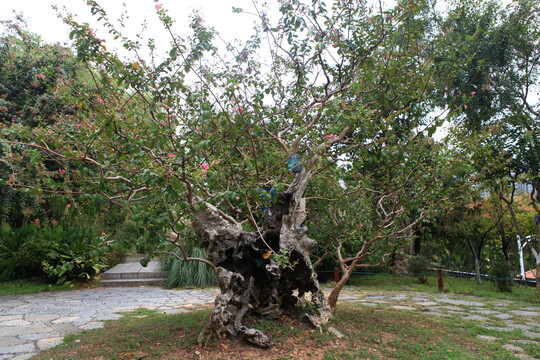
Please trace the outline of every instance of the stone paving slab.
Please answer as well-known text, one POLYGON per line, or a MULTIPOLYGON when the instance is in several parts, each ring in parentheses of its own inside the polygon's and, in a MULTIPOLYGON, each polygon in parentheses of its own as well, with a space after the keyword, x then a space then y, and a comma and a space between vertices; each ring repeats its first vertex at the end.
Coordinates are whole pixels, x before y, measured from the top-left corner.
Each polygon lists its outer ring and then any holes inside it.
POLYGON ((523 329, 522 334, 528 337, 536 339, 540 339, 540 333, 524 330, 523 329))
POLYGON ((485 306, 485 304, 477 301, 465 300, 454 299, 444 298, 438 298, 440 299, 435 299, 435 301, 446 303, 448 303, 452 305, 460 305, 470 307, 472 306, 476 307, 480 307, 485 306))
POLYGON ((504 320, 513 318, 513 315, 506 313, 502 313, 500 314, 494 315, 494 317, 499 319, 504 320))
POLYGON ((529 311, 515 310, 511 310, 510 313, 517 316, 532 317, 538 317, 540 316, 538 312, 529 311))
POLYGON ((485 317, 480 315, 469 315, 461 318, 464 320, 481 321, 485 321, 489 319, 485 317))

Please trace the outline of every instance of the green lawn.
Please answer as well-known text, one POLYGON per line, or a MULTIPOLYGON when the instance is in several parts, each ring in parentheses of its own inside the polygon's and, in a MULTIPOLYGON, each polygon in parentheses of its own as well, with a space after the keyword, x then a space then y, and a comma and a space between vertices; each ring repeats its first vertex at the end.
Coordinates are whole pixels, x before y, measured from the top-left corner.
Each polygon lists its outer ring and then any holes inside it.
POLYGON ((36 279, 25 279, 23 280, 14 280, 10 281, 0 282, 0 296, 12 295, 27 294, 32 294, 41 292, 54 291, 69 290, 78 288, 76 287, 78 286, 65 284, 60 285, 48 283, 42 280, 36 279))
MULTIPOLYGON (((478 296, 489 299, 495 299, 521 301, 531 304, 540 303, 540 296, 536 295, 535 287, 519 285, 512 286, 512 293, 500 292, 496 287, 495 283, 491 281, 483 281, 483 285, 476 284, 475 280, 470 278, 454 277, 444 275, 443 278, 444 292, 449 293, 478 296)), ((349 285, 371 290, 375 289, 391 291, 417 291, 431 293, 439 293, 438 284, 436 275, 432 275, 428 276, 428 284, 422 284, 415 278, 405 275, 385 274, 379 275, 361 275, 355 276, 349 281, 349 285)), ((333 286, 332 282, 326 285, 333 286)))
POLYGON ((196 342, 198 334, 206 323, 210 312, 206 311, 173 315, 165 315, 149 310, 141 310, 127 314, 120 320, 109 322, 105 328, 87 331, 80 334, 68 336, 63 344, 39 354, 35 359, 198 359, 322 359, 326 360, 345 359, 437 359, 517 359, 499 343, 489 344, 476 338, 477 334, 485 332, 485 329, 470 326, 467 322, 454 319, 433 318, 425 314, 382 307, 363 307, 358 304, 344 304, 339 307, 336 315, 330 325, 346 336, 342 339, 314 330, 304 319, 293 316, 274 321, 257 318, 249 319, 253 326, 262 330, 273 339, 275 346, 269 350, 259 349, 234 339, 212 340, 203 347, 196 342))

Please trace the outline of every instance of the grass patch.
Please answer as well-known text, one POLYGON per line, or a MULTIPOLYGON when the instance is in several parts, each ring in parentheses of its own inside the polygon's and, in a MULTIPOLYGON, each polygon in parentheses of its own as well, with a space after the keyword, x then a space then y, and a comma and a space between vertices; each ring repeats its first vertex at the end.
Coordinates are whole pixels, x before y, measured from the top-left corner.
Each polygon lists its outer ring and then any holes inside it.
MULTIPOLYGON (((476 284, 475 279, 445 276, 443 278, 444 292, 483 297, 486 300, 508 300, 525 302, 531 304, 540 304, 540 298, 536 295, 534 287, 529 287, 521 285, 516 285, 512 287, 512 293, 500 292, 494 282, 484 280, 483 285, 476 284)), ((427 293, 440 293, 436 275, 428 275, 426 284, 420 284, 417 279, 406 275, 385 274, 379 275, 359 275, 355 276, 349 281, 349 285, 356 286, 366 290, 407 291, 415 291, 427 293)), ((334 285, 329 283, 330 286, 334 285)))
POLYGON ((62 285, 48 283, 42 280, 34 279, 30 280, 26 279, 24 280, 14 280, 10 281, 0 282, 0 296, 15 295, 28 294, 32 294, 41 292, 58 291, 77 289, 76 285, 60 284, 62 285))
POLYGON ((339 306, 337 314, 330 324, 346 336, 342 339, 314 330, 305 320, 296 316, 284 317, 275 321, 252 317, 245 319, 253 326, 265 331, 275 344, 272 349, 262 350, 235 339, 225 339, 210 342, 204 346, 197 344, 196 340, 200 331, 207 322, 210 311, 204 311, 171 315, 166 315, 150 310, 141 309, 127 314, 119 320, 107 322, 105 328, 86 331, 66 339, 63 344, 38 354, 34 359, 243 359, 430 359, 517 359, 499 343, 488 344, 476 339, 476 334, 487 333, 486 329, 470 326, 469 322, 457 319, 435 319, 424 314, 381 307, 365 307, 350 303, 339 306))

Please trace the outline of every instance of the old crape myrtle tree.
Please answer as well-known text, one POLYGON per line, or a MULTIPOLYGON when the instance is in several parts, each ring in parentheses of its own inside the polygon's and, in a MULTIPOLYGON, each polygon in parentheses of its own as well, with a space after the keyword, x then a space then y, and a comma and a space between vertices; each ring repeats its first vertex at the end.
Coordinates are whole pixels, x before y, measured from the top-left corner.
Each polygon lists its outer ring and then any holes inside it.
MULTIPOLYGON (((279 0, 280 20, 272 25, 263 8, 256 8, 258 24, 251 39, 241 46, 228 44, 225 52, 213 45, 217 33, 197 15, 192 15, 190 36, 174 34, 172 18, 156 1, 156 13, 164 27, 164 34, 171 39, 171 49, 164 58, 157 57, 152 39, 145 48, 142 37, 131 41, 108 18, 105 10, 93 1, 87 1, 94 16, 134 56, 127 61, 111 51, 97 31, 67 15, 63 19, 74 28, 71 34, 79 59, 91 69, 96 84, 91 91, 80 90, 72 104, 79 109, 76 119, 59 118, 55 124, 42 130, 17 128, 22 135, 35 137, 29 156, 35 161, 54 160, 63 165, 71 187, 67 191, 77 192, 80 201, 94 197, 105 198, 127 209, 154 253, 170 251, 170 243, 181 249, 181 261, 203 261, 215 271, 221 289, 207 327, 200 333, 200 340, 227 334, 245 339, 264 348, 272 344, 262 332, 248 327, 241 321, 249 310, 276 317, 294 307, 302 295, 310 292, 313 305, 307 317, 318 327, 328 321, 343 283, 335 289, 329 305, 320 288, 309 254, 317 244, 308 233, 306 192, 311 192, 318 209, 324 213, 324 199, 338 207, 327 216, 340 215, 333 239, 343 266, 352 269, 378 251, 385 251, 396 239, 406 237, 420 220, 426 218, 445 197, 437 183, 451 162, 443 147, 428 139, 441 121, 427 119, 436 65, 456 66, 443 52, 447 51, 446 34, 437 32, 435 16, 425 1, 401 0, 393 9, 369 8, 364 1, 354 0, 334 2, 279 0), (185 235, 191 227, 197 235, 200 246, 207 250, 207 259, 190 259, 184 254, 185 235), (363 205, 371 211, 361 218, 353 216, 363 205), (339 213, 339 205, 348 207, 339 213), (351 255, 343 256, 346 247, 351 255)), ((67 183, 52 175, 44 185, 66 189, 67 183)), ((15 184, 18 174, 13 173, 10 181, 15 184)))

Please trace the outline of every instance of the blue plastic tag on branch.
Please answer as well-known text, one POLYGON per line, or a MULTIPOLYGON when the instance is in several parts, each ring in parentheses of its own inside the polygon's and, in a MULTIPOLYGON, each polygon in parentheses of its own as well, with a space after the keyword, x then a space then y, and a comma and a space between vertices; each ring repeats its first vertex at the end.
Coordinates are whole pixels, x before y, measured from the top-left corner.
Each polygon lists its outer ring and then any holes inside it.
POLYGON ((293 154, 289 156, 287 160, 288 165, 288 169, 290 172, 297 173, 301 172, 302 168, 302 165, 300 161, 300 155, 298 154, 293 154))
POLYGON ((275 195, 277 195, 277 191, 273 188, 265 187, 267 188, 261 189, 261 202, 263 203, 264 207, 263 206, 263 211, 267 209, 275 195))

